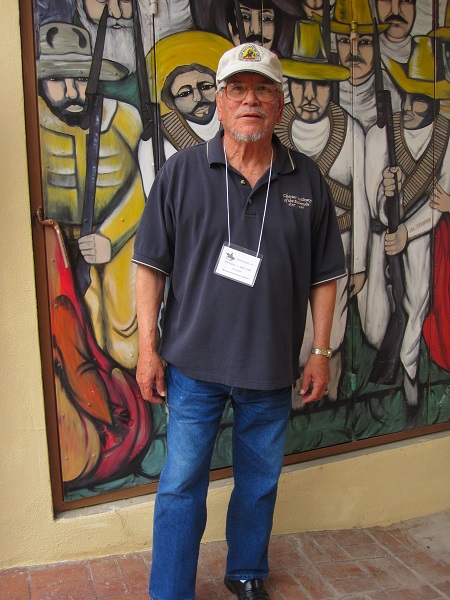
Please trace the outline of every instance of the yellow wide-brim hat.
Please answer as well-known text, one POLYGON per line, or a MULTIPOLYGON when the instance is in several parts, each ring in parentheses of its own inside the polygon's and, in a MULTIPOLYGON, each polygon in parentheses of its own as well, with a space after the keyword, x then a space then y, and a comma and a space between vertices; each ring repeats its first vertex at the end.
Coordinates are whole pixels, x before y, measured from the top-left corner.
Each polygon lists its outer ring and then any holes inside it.
POLYGON ((434 40, 428 36, 418 36, 413 38, 413 50, 405 71, 405 65, 387 57, 384 57, 383 61, 390 74, 401 89, 407 93, 414 94, 421 94, 441 100, 450 98, 450 82, 444 79, 435 82, 434 51, 434 40))
POLYGON ((350 70, 346 67, 339 65, 330 64, 327 59, 326 53, 319 24, 314 21, 309 20, 307 21, 300 21, 297 25, 294 41, 294 45, 292 57, 288 59, 281 59, 281 63, 284 76, 291 78, 304 80, 327 81, 342 81, 348 79, 350 75, 350 70))
MULTIPOLYGON (((354 32, 360 35, 369 35, 373 34, 373 19, 368 0, 336 0, 333 14, 333 18, 330 22, 330 30, 334 33, 350 35, 350 33, 354 32)), ((391 24, 378 24, 377 27, 379 33, 386 31, 391 24)), ((313 16, 321 25, 323 22, 323 16, 313 12, 313 16)))
POLYGON ((151 95, 153 101, 160 102, 160 94, 166 79, 177 67, 193 64, 198 64, 208 68, 216 73, 219 60, 224 53, 234 47, 230 41, 218 35, 203 31, 191 30, 170 35, 158 41, 147 56, 147 63, 148 73, 151 80, 151 95))
POLYGON ((445 19, 444 26, 435 30, 431 31, 428 35, 436 38, 444 42, 450 42, 450 0, 448 0, 445 15, 445 19))

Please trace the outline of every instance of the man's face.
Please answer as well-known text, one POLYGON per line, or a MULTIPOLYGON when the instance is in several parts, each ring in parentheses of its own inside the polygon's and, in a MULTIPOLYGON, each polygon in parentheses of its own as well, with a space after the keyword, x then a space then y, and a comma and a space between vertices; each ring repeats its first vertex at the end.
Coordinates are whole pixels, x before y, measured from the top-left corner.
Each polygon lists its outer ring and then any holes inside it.
POLYGON ((290 87, 292 103, 299 119, 306 122, 314 123, 320 120, 324 115, 329 105, 331 97, 331 87, 328 82, 305 80, 300 80, 292 79, 290 82, 290 87))
MULTIPOLYGON (((266 8, 262 10, 250 8, 241 2, 240 6, 247 42, 261 45, 269 49, 272 47, 273 40, 275 33, 275 17, 274 10, 270 8, 266 8)), ((228 26, 235 47, 241 43, 238 35, 233 35, 233 28, 229 22, 228 26)))
POLYGON ((209 74, 194 70, 178 75, 174 80, 170 89, 175 106, 185 119, 200 124, 205 124, 210 122, 215 111, 215 93, 216 91, 214 78, 209 74))
POLYGON ((433 121, 434 115, 434 100, 428 96, 420 94, 405 94, 402 105, 402 115, 404 128, 410 130, 420 129, 428 125, 433 121))
POLYGON ((308 18, 313 18, 312 12, 314 12, 320 15, 323 15, 323 0, 302 0, 301 5, 305 13, 308 18))
POLYGON ((87 78, 52 78, 42 80, 42 92, 44 100, 55 115, 61 120, 71 126, 78 126, 80 123, 85 104, 86 96, 87 78))
POLYGON ((350 83, 353 85, 359 85, 368 79, 372 73, 373 69, 374 50, 373 49, 373 35, 360 35, 356 33, 352 33, 351 35, 337 34, 337 45, 340 63, 350 69, 350 83))
POLYGON ((83 2, 86 13, 91 20, 98 23, 101 17, 105 4, 108 6, 108 27, 120 28, 122 26, 121 21, 124 20, 126 21, 132 19, 132 0, 83 0, 83 2))
POLYGON ((406 38, 410 33, 414 23, 416 11, 416 0, 377 0, 376 5, 379 22, 384 23, 389 23, 390 27, 386 32, 386 36, 393 41, 400 41, 406 38))
MULTIPOLYGON (((224 89, 217 92, 216 99, 219 119, 222 123, 226 134, 232 136, 235 140, 246 143, 266 139, 270 140, 275 126, 281 120, 284 102, 284 96, 279 91, 271 102, 262 102, 255 97, 254 90, 250 88, 245 100, 239 101, 228 100, 224 89)), ((251 73, 240 73, 230 77, 227 83, 238 83, 251 88, 256 85, 267 84, 272 85, 272 82, 262 75, 251 73)))

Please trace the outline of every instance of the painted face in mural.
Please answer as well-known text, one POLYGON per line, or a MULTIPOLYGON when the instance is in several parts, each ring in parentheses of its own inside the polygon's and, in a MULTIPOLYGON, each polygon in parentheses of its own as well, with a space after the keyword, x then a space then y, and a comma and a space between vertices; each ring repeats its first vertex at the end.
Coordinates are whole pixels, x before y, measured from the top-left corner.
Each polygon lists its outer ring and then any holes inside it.
POLYGON ((86 97, 87 78, 82 78, 78 79, 72 78, 53 78, 40 81, 40 93, 52 112, 61 120, 71 126, 78 126, 81 120, 86 97))
MULTIPOLYGON (((132 18, 132 4, 131 0, 106 0, 106 3, 108 7, 108 27, 120 28, 122 26, 128 26, 129 22, 132 18), (123 22, 127 20, 127 24, 123 22)), ((105 0, 87 0, 83 0, 85 11, 92 21, 98 23, 101 17, 105 4, 105 0)))
POLYGON ((405 94, 402 105, 402 115, 404 128, 410 130, 420 129, 432 123, 434 116, 435 103, 434 99, 422 94, 405 94))
POLYGON ((301 2, 301 6, 305 13, 308 18, 313 18, 312 12, 321 15, 323 14, 323 0, 306 0, 301 2))
POLYGON ((172 84, 170 90, 174 104, 183 117, 190 121, 201 124, 209 123, 215 111, 215 94, 216 90, 214 77, 208 73, 193 70, 177 75, 172 84))
MULTIPOLYGON (((107 29, 103 57, 119 63, 123 65, 131 72, 135 72, 135 62, 134 39, 132 13, 132 4, 131 0, 106 0, 108 11, 107 29)), ((76 0, 77 4, 77 11, 82 25, 89 33, 93 48, 97 36, 98 24, 105 4, 105 0, 101 1, 97 0, 76 0)), ((150 46, 146 40, 149 35, 149 28, 142 26, 142 31, 144 47, 150 46)), ((146 5, 142 3, 143 9, 146 5)))
POLYGON ((366 81, 371 75, 373 71, 373 61, 374 57, 373 42, 373 36, 369 35, 360 35, 356 33, 352 33, 351 35, 337 34, 337 45, 340 63, 349 68, 351 73, 349 82, 353 85, 358 85, 366 81))
MULTIPOLYGON (((272 8, 257 9, 248 7, 241 2, 240 7, 244 25, 247 42, 258 44, 270 49, 272 45, 275 33, 275 14, 272 8)), ((233 27, 229 22, 229 29, 233 42, 236 46, 240 44, 239 36, 233 34, 233 27)))
POLYGON ((324 115, 328 107, 331 97, 331 87, 329 82, 305 80, 298 80, 292 79, 290 82, 291 99, 297 115, 303 121, 313 123, 319 121, 324 115))
POLYGON ((410 33, 413 26, 416 14, 416 0, 377 0, 376 5, 379 22, 384 23, 389 23, 390 27, 386 32, 386 36, 393 41, 400 41, 406 38, 410 33))
MULTIPOLYGON (((280 122, 284 103, 283 93, 278 92, 273 100, 269 102, 262 102, 255 95, 253 89, 249 89, 247 96, 241 101, 229 100, 224 89, 217 92, 216 99, 219 119, 223 125, 225 132, 233 137, 237 141, 246 143, 258 141, 271 136, 276 123, 280 122)), ((230 77, 226 84, 239 83, 250 88, 256 85, 263 84, 274 86, 272 82, 262 75, 243 72, 230 77)))

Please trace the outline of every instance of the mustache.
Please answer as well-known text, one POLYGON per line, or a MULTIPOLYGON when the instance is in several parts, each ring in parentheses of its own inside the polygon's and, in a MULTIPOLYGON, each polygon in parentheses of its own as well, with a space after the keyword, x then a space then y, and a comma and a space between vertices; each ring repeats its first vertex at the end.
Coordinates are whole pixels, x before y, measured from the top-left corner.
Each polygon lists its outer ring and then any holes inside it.
POLYGON ((267 38, 260 35, 252 34, 248 36, 246 36, 246 43, 251 43, 260 44, 265 45, 263 44, 268 44, 271 40, 267 38))
POLYGON ((258 114, 264 117, 267 117, 267 113, 260 107, 254 107, 250 109, 244 109, 240 111, 235 114, 235 117, 238 118, 245 115, 258 114))
POLYGON ((349 57, 344 61, 349 64, 355 63, 358 63, 367 64, 365 60, 361 57, 356 55, 349 55, 349 57))
POLYGON ((107 22, 107 28, 111 28, 117 25, 121 26, 126 28, 133 27, 133 23, 132 19, 127 19, 121 18, 117 19, 112 17, 108 17, 107 22))
POLYGON ((385 18, 385 23, 398 22, 405 24, 408 24, 407 20, 403 17, 400 15, 396 15, 392 14, 385 18))

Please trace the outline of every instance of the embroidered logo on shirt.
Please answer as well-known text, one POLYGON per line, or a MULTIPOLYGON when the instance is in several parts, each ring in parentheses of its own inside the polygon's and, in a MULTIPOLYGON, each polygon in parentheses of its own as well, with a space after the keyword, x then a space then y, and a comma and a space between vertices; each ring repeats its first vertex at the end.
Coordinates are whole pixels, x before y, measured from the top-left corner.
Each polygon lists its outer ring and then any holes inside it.
POLYGON ((301 209, 307 208, 312 204, 312 200, 308 198, 302 198, 294 195, 288 194, 283 194, 283 199, 286 204, 291 207, 295 207, 301 209))

